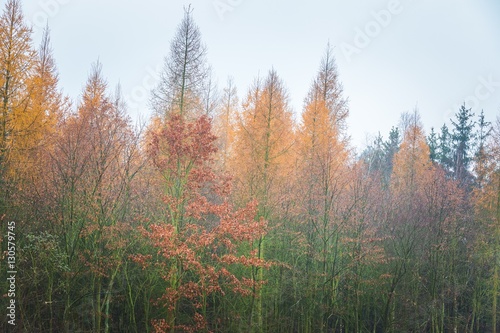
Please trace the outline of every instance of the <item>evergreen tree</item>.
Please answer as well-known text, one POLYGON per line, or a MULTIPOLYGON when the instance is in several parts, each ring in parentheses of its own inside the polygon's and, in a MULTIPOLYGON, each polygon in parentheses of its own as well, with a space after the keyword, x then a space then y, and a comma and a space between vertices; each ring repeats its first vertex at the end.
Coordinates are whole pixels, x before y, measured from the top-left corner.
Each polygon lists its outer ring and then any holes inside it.
POLYGON ((475 162, 474 169, 476 177, 476 184, 480 189, 483 184, 486 172, 485 168, 487 163, 488 156, 485 148, 487 140, 490 135, 492 130, 491 123, 486 121, 484 115, 484 111, 482 110, 479 116, 478 126, 478 130, 476 135, 477 139, 477 149, 475 155, 475 162))
POLYGON ((438 156, 438 147, 439 149, 438 142, 438 138, 436 133, 433 126, 432 126, 430 134, 427 139, 427 144, 429 145, 430 153, 430 158, 433 162, 437 162, 438 156))
POLYGON ((389 136, 388 140, 383 143, 384 155, 384 175, 387 181, 389 179, 391 172, 392 174, 394 156, 399 150, 400 145, 401 141, 399 130, 397 127, 392 127, 390 133, 389 131, 389 136))
POLYGON ((438 138, 438 145, 437 160, 443 169, 449 173, 451 173, 452 168, 453 164, 451 135, 448 128, 445 123, 441 128, 441 132, 438 138))
POLYGON ((471 110, 466 108, 464 103, 460 108, 458 112, 455 116, 456 120, 452 120, 453 128, 452 136, 453 146, 453 177, 463 183, 470 175, 469 169, 470 163, 472 160, 473 155, 472 150, 472 146, 474 138, 474 129, 475 123, 472 119, 474 115, 471 110))

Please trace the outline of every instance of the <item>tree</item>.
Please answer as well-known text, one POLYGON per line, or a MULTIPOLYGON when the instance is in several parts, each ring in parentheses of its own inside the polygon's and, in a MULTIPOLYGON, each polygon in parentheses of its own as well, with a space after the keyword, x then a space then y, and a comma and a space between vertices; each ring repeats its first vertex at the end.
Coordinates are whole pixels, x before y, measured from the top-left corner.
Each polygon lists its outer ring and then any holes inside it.
POLYGON ((434 127, 432 127, 429 135, 427 139, 427 143, 429 147, 430 153, 430 158, 433 162, 437 162, 438 156, 438 138, 436 133, 434 129, 434 127))
MULTIPOLYGON (((410 274, 418 271, 419 261, 415 259, 419 250, 426 245, 420 242, 423 236, 423 227, 425 223, 420 206, 420 195, 425 179, 428 179, 432 166, 429 156, 429 148, 426 142, 418 110, 412 113, 402 115, 403 140, 399 150, 394 157, 394 165, 390 184, 391 202, 387 203, 390 213, 383 228, 386 228, 387 238, 385 245, 390 264, 388 268, 389 280, 386 300, 383 312, 383 323, 384 331, 392 332, 396 326, 395 316, 390 314, 397 309, 405 312, 401 306, 406 304, 401 302, 399 307, 393 307, 398 303, 397 294, 407 295, 413 290, 416 277, 410 274)), ((407 323, 403 323, 401 330, 408 330, 411 326, 407 323)), ((410 309, 406 308, 406 311, 416 311, 410 304, 410 309)))
POLYGON ((476 183, 479 188, 481 188, 485 179, 486 173, 486 165, 488 157, 486 151, 486 147, 487 141, 490 135, 492 130, 491 123, 485 120, 483 109, 479 117, 478 128, 478 132, 476 133, 477 143, 477 149, 474 158, 474 169, 476 176, 476 183))
POLYGON ((439 164, 448 172, 446 173, 452 173, 453 163, 452 141, 452 137, 446 124, 441 127, 441 132, 438 139, 438 152, 437 156, 439 164))
MULTIPOLYGON (((230 193, 227 179, 217 177, 213 169, 213 156, 216 152, 215 137, 211 132, 211 123, 207 116, 202 116, 192 121, 187 121, 179 115, 172 115, 162 128, 150 134, 148 152, 155 166, 162 176, 165 193, 166 216, 163 223, 152 224, 148 230, 144 229, 143 233, 159 251, 159 258, 153 261, 159 262, 166 285, 164 295, 157 301, 167 307, 166 318, 153 323, 158 332, 175 332, 179 330, 191 331, 205 329, 223 319, 213 317, 217 310, 209 308, 210 300, 220 293, 231 292, 245 296, 252 295, 260 289, 263 281, 234 274, 233 266, 239 266, 245 268, 265 268, 266 264, 256 251, 247 252, 238 257, 241 243, 251 244, 265 235, 266 221, 262 218, 254 220, 257 203, 251 202, 239 210, 235 210, 227 201, 230 193)), ((149 265, 148 257, 137 256, 137 261, 149 265)), ((214 308, 219 304, 211 304, 214 308)))
POLYGON ((42 153, 45 171, 42 175, 38 201, 51 208, 44 216, 49 223, 45 228, 58 237, 68 271, 63 272, 61 279, 61 315, 65 331, 73 330, 76 322, 83 322, 82 326, 97 331, 109 332, 111 328, 111 306, 116 281, 126 257, 124 254, 130 244, 123 241, 129 234, 130 222, 128 211, 131 201, 131 188, 133 179, 141 167, 141 163, 136 161, 140 156, 138 149, 138 139, 131 129, 120 99, 108 95, 106 82, 102 77, 100 64, 96 63, 93 67, 82 95, 82 100, 75 113, 66 115, 61 122, 52 147, 47 147, 42 153), (79 288, 84 285, 91 288, 79 288))
POLYGON ((499 284, 500 276, 500 212, 500 118, 497 119, 484 152, 487 157, 483 166, 483 186, 476 190, 476 200, 475 204, 477 218, 482 225, 483 232, 479 235, 479 239, 477 248, 481 253, 484 258, 482 262, 488 263, 487 285, 488 287, 488 301, 491 311, 491 325, 490 329, 492 333, 498 331, 498 303, 500 283, 499 284))
POLYGON ((57 71, 53 57, 50 42, 50 30, 46 27, 43 34, 41 43, 34 66, 32 75, 27 82, 27 87, 29 91, 29 97, 23 121, 27 124, 22 127, 27 129, 22 139, 18 139, 17 147, 12 153, 12 160, 16 162, 16 168, 18 173, 28 174, 33 172, 37 161, 36 155, 38 148, 50 144, 50 140, 56 130, 56 126, 62 117, 64 101, 58 87, 58 76, 57 71))
POLYGON ((221 101, 216 117, 214 119, 214 129, 218 139, 218 151, 216 159, 221 169, 226 173, 229 169, 229 161, 234 152, 234 144, 237 121, 237 117, 239 110, 238 103, 237 90, 231 77, 227 82, 227 86, 223 89, 221 101))
POLYGON ((394 163, 393 176, 395 177, 394 182, 394 186, 399 187, 404 187, 410 189, 420 180, 425 172, 430 168, 429 151, 429 147, 426 142, 418 112, 414 110, 414 113, 406 116, 407 122, 404 126, 405 130, 399 152, 394 157, 394 163))
POLYGON ((458 112, 455 116, 456 120, 452 120, 453 128, 452 137, 454 153, 453 158, 453 174, 456 179, 460 180, 461 183, 465 185, 465 183, 470 176, 469 167, 473 157, 472 146, 474 135, 474 130, 475 122, 471 119, 474 115, 471 111, 471 109, 466 109, 465 104, 460 107, 458 112))
POLYGON ((361 155, 361 159, 363 160, 367 167, 370 173, 378 173, 382 174, 384 167, 384 150, 383 152, 384 141, 382 136, 379 132, 373 143, 366 148, 361 155))
POLYGON ((311 86, 302 116, 302 121, 297 132, 295 149, 297 153, 296 189, 297 195, 293 202, 299 203, 299 218, 302 222, 297 229, 305 240, 306 261, 303 276, 305 280, 295 286, 296 293, 300 295, 295 302, 304 297, 303 313, 303 330, 313 330, 315 326, 324 332, 328 327, 328 317, 334 313, 338 302, 337 295, 339 291, 329 280, 338 281, 340 268, 337 260, 330 261, 329 258, 337 258, 339 254, 340 232, 342 225, 343 200, 341 198, 347 187, 347 169, 349 154, 344 136, 346 118, 348 111, 336 70, 334 59, 328 47, 317 75, 311 86), (299 288, 305 288, 304 292, 299 288))
MULTIPOLYGON (((258 79, 250 90, 246 99, 243 104, 243 109, 236 134, 235 151, 232 162, 232 167, 237 183, 237 189, 240 196, 237 200, 242 203, 257 199, 259 203, 258 218, 262 217, 270 222, 271 226, 275 226, 275 209, 283 204, 281 193, 287 189, 287 177, 291 171, 290 159, 292 155, 293 135, 293 124, 287 101, 287 96, 282 82, 275 71, 271 69, 263 85, 258 79)), ((262 298, 262 289, 252 302, 251 324, 254 330, 261 333, 264 329, 262 298)), ((261 237, 255 244, 260 259, 265 259, 265 238, 261 237)), ((255 267, 254 273, 258 281, 264 281, 263 270, 259 267, 255 267)))
POLYGON ((385 165, 384 170, 385 180, 388 182, 393 169, 394 159, 395 154, 399 151, 400 147, 401 141, 399 130, 397 127, 392 127, 389 133, 389 137, 387 141, 383 144, 385 159, 385 165))
MULTIPOLYGON (((152 104, 155 111, 159 116, 166 117, 174 113, 178 113, 183 116, 192 117, 200 114, 203 109, 203 92, 207 85, 208 69, 206 62, 206 48, 203 44, 201 38, 201 34, 198 27, 195 23, 192 14, 193 10, 190 6, 184 10, 184 17, 177 29, 177 33, 171 43, 170 48, 170 55, 165 60, 164 68, 161 74, 161 80, 157 88, 153 91, 152 100, 152 104)), ((207 97, 209 101, 211 97, 207 97)))
POLYGON ((347 118, 349 113, 348 102, 342 95, 343 91, 343 87, 339 78, 337 67, 331 46, 328 44, 323 58, 322 58, 319 70, 306 99, 306 105, 313 103, 313 101, 323 101, 326 107, 329 111, 329 116, 334 122, 340 136, 345 135, 347 118))
POLYGON ((50 47, 49 33, 47 28, 44 33, 37 57, 32 76, 28 79, 29 99, 26 104, 26 119, 31 123, 29 132, 17 141, 16 148, 10 151, 9 162, 10 167, 16 171, 10 171, 10 176, 15 178, 16 190, 12 197, 12 205, 23 208, 17 219, 31 221, 22 227, 26 242, 22 247, 28 250, 20 256, 24 259, 23 276, 27 279, 20 278, 18 282, 26 292, 32 295, 37 295, 36 299, 46 299, 48 303, 25 300, 19 312, 34 313, 33 317, 25 320, 25 327, 39 330, 46 329, 54 330, 56 326, 55 313, 52 301, 56 293, 58 276, 67 269, 65 254, 59 246, 58 240, 48 219, 51 204, 45 200, 49 192, 45 182, 47 178, 47 167, 46 152, 54 148, 54 139, 57 134, 57 126, 62 119, 63 101, 57 85, 57 73, 50 47), (50 251, 43 251, 44 247, 50 248, 50 251), (40 268, 42 263, 46 269, 40 268))
POLYGON ((2 195, 0 211, 4 214, 7 205, 6 201, 8 196, 7 188, 15 182, 16 168, 12 165, 13 153, 20 157, 26 148, 28 149, 37 135, 32 135, 32 131, 38 132, 38 126, 37 116, 29 109, 30 91, 28 84, 32 76, 36 62, 36 52, 32 49, 31 30, 24 21, 20 0, 8 0, 0 19, 0 178, 2 182, 2 195), (6 182, 8 173, 11 173, 10 177, 11 183, 6 182))

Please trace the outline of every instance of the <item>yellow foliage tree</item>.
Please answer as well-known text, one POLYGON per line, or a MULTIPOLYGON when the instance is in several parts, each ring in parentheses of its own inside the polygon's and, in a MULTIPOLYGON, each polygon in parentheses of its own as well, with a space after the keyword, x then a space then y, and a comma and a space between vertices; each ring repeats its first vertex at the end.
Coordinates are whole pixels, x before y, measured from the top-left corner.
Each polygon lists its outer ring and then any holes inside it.
MULTIPOLYGON (((65 103, 58 88, 58 77, 54 59, 53 59, 50 41, 48 26, 45 30, 34 67, 32 76, 28 79, 27 84, 29 94, 25 112, 22 113, 22 117, 17 118, 16 124, 23 135, 16 142, 11 153, 11 160, 16 171, 26 181, 30 182, 35 181, 36 174, 36 170, 40 165, 38 161, 40 157, 40 148, 50 149, 57 126, 61 119, 65 103)), ((37 170, 41 173, 45 170, 37 170)))
MULTIPOLYGON (((263 84, 258 80, 249 92, 247 97, 243 104, 243 109, 237 129, 234 154, 232 161, 232 170, 235 175, 242 201, 258 200, 259 206, 257 219, 262 217, 272 222, 271 211, 278 206, 282 198, 281 194, 287 183, 287 178, 293 165, 289 159, 293 156, 291 148, 294 141, 293 123, 287 100, 287 95, 282 82, 275 71, 271 70, 263 84)), ((260 289, 257 296, 252 302, 251 319, 253 329, 257 332, 263 332, 262 288, 260 289)), ((264 259, 265 242, 264 237, 260 237, 255 246, 260 260, 264 259)), ((264 280, 262 267, 254 267, 254 275, 258 284, 264 280)))
POLYGON ((305 241, 308 261, 306 272, 307 294, 308 302, 303 302, 304 322, 308 323, 310 330, 316 320, 323 327, 326 316, 325 308, 332 308, 335 301, 339 275, 335 260, 328 260, 338 255, 340 216, 344 200, 340 197, 345 194, 349 179, 347 175, 349 160, 347 142, 344 137, 345 123, 348 112, 346 100, 342 96, 342 87, 339 81, 334 60, 329 47, 322 61, 317 76, 311 86, 296 139, 297 165, 295 201, 299 203, 301 222, 297 227, 305 241), (326 301, 319 296, 319 292, 330 295, 326 301), (328 284, 329 278, 335 282, 328 284))
POLYGON ((287 100, 287 96, 282 82, 276 72, 271 70, 263 85, 258 80, 249 92, 247 97, 243 104, 243 110, 237 129, 235 147, 232 164, 232 169, 246 196, 243 200, 248 200, 256 197, 260 203, 262 211, 262 216, 268 217, 268 209, 280 188, 284 183, 291 168, 290 158, 292 154, 291 147, 294 141, 293 123, 287 100))
POLYGON ((238 103, 237 92, 232 79, 228 79, 227 85, 224 89, 222 98, 217 116, 214 120, 214 129, 215 133, 218 138, 217 144, 218 146, 218 150, 215 158, 220 169, 225 172, 229 170, 229 161, 234 149, 234 143, 237 121, 238 103))
POLYGON ((407 114, 403 115, 403 124, 404 130, 403 139, 399 151, 394 155, 392 182, 395 190, 403 190, 407 189, 411 191, 417 187, 419 183, 426 179, 426 174, 432 167, 432 163, 430 159, 430 152, 420 120, 419 114, 416 110, 412 115, 407 114))
POLYGON ((28 85, 34 72, 36 61, 36 52, 32 49, 31 38, 31 29, 25 24, 20 2, 16 0, 9 0, 0 19, 0 133, 0 153, 2 178, 9 168, 7 164, 11 159, 12 151, 25 149, 27 138, 32 138, 32 133, 35 129, 34 118, 29 109, 30 90, 28 85))

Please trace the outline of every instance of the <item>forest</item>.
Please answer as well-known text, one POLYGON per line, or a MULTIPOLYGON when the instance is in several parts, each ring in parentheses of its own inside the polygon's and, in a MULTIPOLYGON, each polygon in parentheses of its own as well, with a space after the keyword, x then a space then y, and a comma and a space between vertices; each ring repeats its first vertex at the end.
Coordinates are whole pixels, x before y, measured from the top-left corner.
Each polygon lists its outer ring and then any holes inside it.
POLYGON ((274 69, 256 78, 250 88, 240 96, 232 80, 216 93, 206 56, 208 51, 190 8, 186 8, 171 42, 158 86, 151 91, 151 118, 140 126, 133 123, 119 88, 110 89, 99 62, 93 63, 79 100, 75 102, 62 94, 47 26, 40 45, 33 45, 33 31, 24 18, 20 0, 6 0, 0 19, 0 276, 1 332, 301 332, 375 333, 422 332, 498 332, 500 256, 500 119, 485 119, 484 112, 461 106, 447 124, 426 134, 417 109, 403 114, 390 132, 379 136, 360 154, 350 144, 348 127, 349 107, 330 45, 318 59, 318 70, 309 77, 311 84, 299 117, 293 116, 285 83, 274 69))

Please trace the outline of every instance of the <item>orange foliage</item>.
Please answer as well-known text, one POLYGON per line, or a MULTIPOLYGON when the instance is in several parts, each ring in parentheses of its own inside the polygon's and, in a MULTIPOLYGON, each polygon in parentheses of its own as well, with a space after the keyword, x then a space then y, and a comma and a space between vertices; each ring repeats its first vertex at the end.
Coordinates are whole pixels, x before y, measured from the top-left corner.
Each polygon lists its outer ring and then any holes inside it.
POLYGON ((271 71, 262 86, 258 81, 250 91, 243 105, 243 111, 237 129, 235 147, 235 152, 232 158, 232 170, 244 195, 243 202, 255 197, 264 205, 270 204, 270 200, 276 200, 280 187, 285 186, 293 164, 291 163, 292 152, 291 148, 294 142, 293 124, 287 101, 286 93, 282 82, 275 71, 271 71))
MULTIPOLYGON (((404 133, 402 142, 399 151, 394 155, 393 173, 392 177, 393 185, 396 189, 413 189, 418 183, 427 178, 426 174, 432 169, 432 164, 429 157, 430 153, 422 127, 416 119, 408 125, 404 133)), ((415 118, 419 115, 415 113, 415 118)))
MULTIPOLYGON (((156 301, 168 308, 167 320, 154 321, 154 327, 159 333, 174 329, 190 332, 205 328, 206 322, 202 312, 203 300, 210 294, 231 292, 243 295, 249 295, 259 288, 260 282, 231 273, 232 267, 269 267, 268 263, 256 257, 256 253, 239 254, 240 245, 244 243, 248 244, 261 237, 266 233, 267 223, 262 219, 255 221, 257 203, 253 201, 237 211, 228 201, 230 187, 227 179, 218 177, 213 170, 213 157, 216 152, 215 142, 216 138, 212 133, 210 120, 204 115, 190 122, 179 115, 171 115, 161 127, 149 133, 148 153, 156 169, 161 173, 165 190, 164 201, 168 208, 165 223, 153 224, 147 229, 143 228, 142 233, 157 250, 158 259, 157 263, 163 273, 163 278, 167 283, 163 296, 156 301), (181 300, 189 302, 195 314, 195 325, 185 325, 176 320, 177 306, 181 300)), ((135 256, 136 261, 144 266, 149 259, 143 255, 135 256)))

